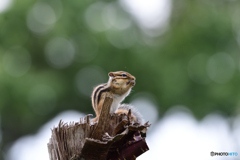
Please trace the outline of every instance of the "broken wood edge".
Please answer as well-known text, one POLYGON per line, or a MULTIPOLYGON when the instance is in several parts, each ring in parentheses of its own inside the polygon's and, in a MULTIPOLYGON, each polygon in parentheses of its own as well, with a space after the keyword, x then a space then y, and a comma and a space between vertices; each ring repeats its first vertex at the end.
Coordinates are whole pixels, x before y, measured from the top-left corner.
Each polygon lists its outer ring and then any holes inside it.
POLYGON ((103 141, 91 138, 86 138, 86 140, 83 148, 80 156, 84 158, 89 157, 89 159, 93 159, 106 160, 107 158, 108 152, 109 154, 109 149, 113 143, 119 140, 123 137, 128 133, 128 130, 124 131, 124 132, 113 137, 110 137, 107 141, 103 141), (96 149, 93 149, 94 148, 96 149))

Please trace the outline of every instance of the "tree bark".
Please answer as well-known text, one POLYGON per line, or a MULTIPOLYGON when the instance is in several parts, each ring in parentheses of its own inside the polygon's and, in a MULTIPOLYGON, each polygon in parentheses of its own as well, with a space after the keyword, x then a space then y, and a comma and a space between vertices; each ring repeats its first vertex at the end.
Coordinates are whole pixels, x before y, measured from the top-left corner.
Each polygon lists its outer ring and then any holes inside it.
POLYGON ((140 155, 148 150, 148 147, 145 141, 146 134, 147 128, 151 125, 148 122, 142 125, 135 123, 134 125, 131 119, 131 111, 130 109, 128 115, 124 114, 120 115, 114 114, 109 113, 112 102, 112 97, 105 97, 103 107, 99 118, 98 123, 90 122, 89 117, 91 115, 88 115, 83 118, 81 118, 79 122, 73 123, 75 122, 65 123, 60 120, 58 127, 53 127, 51 137, 48 144, 48 148, 49 156, 50 160, 120 160, 133 160, 140 155))

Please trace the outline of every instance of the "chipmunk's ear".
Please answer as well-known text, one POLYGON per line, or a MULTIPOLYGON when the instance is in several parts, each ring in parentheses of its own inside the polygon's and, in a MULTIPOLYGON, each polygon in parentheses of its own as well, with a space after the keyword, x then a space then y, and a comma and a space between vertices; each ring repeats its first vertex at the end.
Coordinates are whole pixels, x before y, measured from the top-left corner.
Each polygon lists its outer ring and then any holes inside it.
POLYGON ((114 77, 114 76, 113 72, 110 72, 108 73, 109 77, 114 77))

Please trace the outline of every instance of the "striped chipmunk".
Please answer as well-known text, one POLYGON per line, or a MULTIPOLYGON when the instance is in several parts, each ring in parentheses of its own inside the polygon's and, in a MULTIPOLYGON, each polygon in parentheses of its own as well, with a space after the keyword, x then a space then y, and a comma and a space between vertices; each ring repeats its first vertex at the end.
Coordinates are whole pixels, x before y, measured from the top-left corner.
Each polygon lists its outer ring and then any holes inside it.
POLYGON ((129 109, 131 109, 132 117, 132 118, 135 123, 139 123, 142 124, 143 120, 141 114, 132 106, 128 104, 120 104, 129 94, 130 93, 132 88, 135 84, 136 82, 135 83, 136 78, 132 75, 131 74, 124 71, 119 71, 115 72, 111 72, 108 74, 109 78, 108 82, 103 84, 101 84, 94 88, 91 98, 92 100, 92 105, 94 110, 96 114, 96 117, 91 120, 94 122, 98 121, 103 104, 105 95, 107 95, 113 98, 113 101, 110 109, 110 113, 115 113, 120 114, 124 113, 127 114, 129 109))

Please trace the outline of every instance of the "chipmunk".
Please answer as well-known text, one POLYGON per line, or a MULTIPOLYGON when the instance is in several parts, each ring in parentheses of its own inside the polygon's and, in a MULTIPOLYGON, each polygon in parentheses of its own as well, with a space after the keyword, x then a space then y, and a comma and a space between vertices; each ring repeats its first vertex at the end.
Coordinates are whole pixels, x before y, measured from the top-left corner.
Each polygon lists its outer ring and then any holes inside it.
POLYGON ((91 98, 92 98, 92 105, 94 110, 96 114, 96 117, 91 121, 95 122, 98 121, 104 100, 104 98, 106 94, 111 96, 112 98, 113 96, 113 101, 110 109, 110 113, 115 113, 120 114, 125 113, 127 114, 129 109, 131 109, 132 113, 132 118, 134 122, 139 123, 141 124, 143 120, 142 121, 142 117, 131 105, 125 104, 120 104, 129 94, 130 93, 132 88, 135 84, 136 82, 135 83, 136 78, 129 73, 128 73, 124 71, 118 71, 116 72, 111 72, 108 74, 109 78, 108 82, 103 84, 101 84, 94 88, 91 98))

